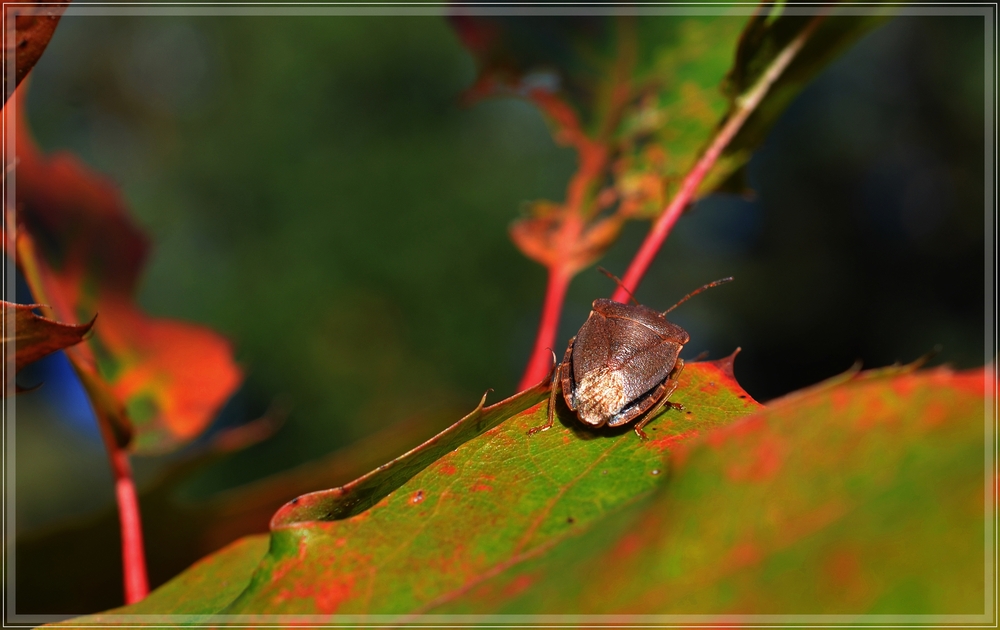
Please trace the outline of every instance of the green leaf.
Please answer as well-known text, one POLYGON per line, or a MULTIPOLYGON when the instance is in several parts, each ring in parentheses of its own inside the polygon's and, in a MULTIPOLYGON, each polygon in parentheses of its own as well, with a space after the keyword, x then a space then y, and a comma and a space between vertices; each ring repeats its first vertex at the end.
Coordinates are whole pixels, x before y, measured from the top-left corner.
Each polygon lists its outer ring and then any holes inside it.
MULTIPOLYGON (((618 218, 656 216, 665 206, 670 193, 694 164, 730 104, 720 88, 729 71, 747 16, 711 15, 548 17, 475 17, 458 15, 452 19, 459 34, 478 62, 479 80, 468 92, 471 97, 512 93, 532 100, 550 120, 556 140, 574 147, 579 152, 580 170, 567 189, 567 206, 588 218, 615 206, 618 218)), ((592 250, 591 260, 605 250, 610 241, 592 250)), ((524 248, 521 239, 515 241, 531 256, 543 247, 524 248)))
POLYGON ((672 459, 669 482, 656 493, 550 550, 447 595, 427 613, 534 612, 712 614, 984 614, 984 526, 993 527, 985 518, 984 391, 990 373, 980 369, 958 374, 943 368, 909 375, 897 369, 865 373, 849 381, 823 385, 776 402, 761 413, 713 433, 672 459))
POLYGON ((272 547, 247 590, 224 613, 409 613, 474 579, 569 536, 631 500, 652 490, 662 477, 664 455, 678 443, 756 410, 758 406, 738 387, 731 373, 731 360, 691 365, 682 375, 680 388, 672 399, 685 405, 686 411, 671 411, 646 429, 655 439, 642 443, 627 426, 612 433, 590 431, 569 417, 566 425, 532 437, 526 431, 545 422, 545 402, 510 418, 447 454, 369 510, 351 519, 336 521, 293 521, 278 513, 272 523, 272 547))
POLYGON ((515 16, 470 16, 454 8, 453 25, 478 64, 479 77, 467 96, 515 95, 532 101, 550 121, 556 141, 576 149, 579 167, 568 183, 563 204, 540 201, 526 205, 528 213, 512 226, 511 237, 523 254, 549 268, 564 267, 573 273, 597 260, 616 239, 625 220, 660 216, 704 154, 713 160, 698 167, 708 170, 691 199, 716 191, 747 192, 742 168, 795 95, 833 58, 851 42, 883 21, 884 15, 852 16, 838 8, 806 9, 764 5, 752 17, 705 7, 707 15, 515 16))
POLYGON ((539 92, 551 93, 572 109, 584 132, 596 139, 620 132, 631 133, 650 130, 657 123, 665 122, 663 116, 684 121, 701 104, 718 109, 710 124, 725 111, 725 97, 716 89, 727 73, 740 31, 748 18, 739 16, 616 16, 538 17, 516 16, 494 17, 456 15, 451 19, 466 46, 475 57, 480 71, 477 84, 469 91, 470 98, 509 93, 532 98, 539 92), (683 103, 684 94, 693 90, 713 92, 708 103, 683 103), (634 118, 621 118, 619 114, 623 105, 634 118), (636 103, 647 96, 657 99, 656 103, 636 103), (657 107, 653 120, 650 107, 657 107))
MULTIPOLYGON (((944 367, 919 373, 900 367, 846 375, 761 408, 743 395, 723 363, 691 364, 676 395, 687 411, 669 410, 649 425, 660 437, 643 444, 630 433, 592 433, 571 420, 547 433, 527 438, 525 429, 544 421, 545 403, 517 415, 449 453, 367 511, 346 520, 297 522, 275 527, 267 553, 243 592, 220 613, 247 615, 230 619, 282 619, 268 614, 391 614, 399 621, 416 620, 415 614, 707 614, 961 614, 985 613, 984 555, 995 524, 985 518, 984 393, 994 388, 992 369, 955 373, 944 367)), ((246 580, 249 565, 230 556, 207 560, 153 595, 142 610, 159 609, 154 597, 189 601, 189 610, 205 611, 223 602, 217 592, 192 587, 207 568, 234 562, 234 580, 246 580)), ((119 609, 122 614, 138 613, 136 606, 119 609)), ((259 542, 246 555, 260 554, 259 542)))
MULTIPOLYGON (((288 504, 273 518, 270 548, 247 589, 221 612, 228 614, 291 613, 409 613, 465 584, 577 535, 605 516, 652 492, 665 476, 664 457, 680 443, 727 424, 761 408, 735 383, 731 358, 716 362, 689 363, 672 400, 684 404, 685 410, 668 410, 645 427, 652 439, 642 443, 627 426, 613 431, 589 431, 562 408, 559 423, 552 430, 528 437, 526 431, 545 422, 547 403, 541 386, 488 408, 478 409, 448 431, 397 461, 405 462, 365 476, 370 480, 383 476, 382 488, 389 488, 425 450, 434 455, 434 462, 385 495, 367 494, 374 506, 345 520, 326 520, 326 514, 347 491, 315 493, 288 504), (480 435, 468 440, 473 429, 480 435)), ((193 600, 208 598, 210 594, 192 590, 186 595, 193 600)), ((375 481, 359 481, 344 488, 369 488, 375 481)), ((124 614, 135 612, 132 606, 118 610, 124 614)))
MULTIPOLYGON (((838 55, 862 36, 884 23, 894 11, 889 7, 874 9, 864 14, 853 15, 843 8, 829 7, 829 14, 822 17, 787 67, 781 72, 735 136, 729 143, 699 189, 698 196, 704 196, 716 190, 745 194, 748 190, 743 169, 754 150, 762 144, 773 125, 802 89, 838 55)), ((769 7, 765 5, 747 24, 740 38, 733 64, 722 86, 722 90, 730 100, 727 120, 740 105, 740 101, 748 95, 790 43, 810 28, 816 16, 802 13, 787 14, 785 5, 779 3, 769 7)))
POLYGON ((117 609, 116 623, 137 619, 128 615, 180 611, 216 611, 240 620, 282 619, 270 614, 388 614, 403 622, 419 614, 983 614, 986 597, 984 555, 995 524, 986 518, 985 392, 994 390, 993 370, 913 372, 913 367, 849 373, 761 408, 743 394, 731 376, 731 362, 691 364, 675 397, 687 410, 665 412, 647 427, 658 438, 642 443, 629 431, 591 432, 568 416, 554 430, 528 438, 526 429, 544 422, 545 402, 517 414, 440 458, 368 510, 345 520, 274 523, 269 549, 240 595, 224 606, 236 589, 206 589, 203 576, 231 574, 230 584, 245 583, 264 545, 254 538, 200 563, 138 605, 117 609))
POLYGON ((450 427, 419 446, 353 481, 338 488, 316 492, 294 499, 279 510, 272 519, 272 527, 287 526, 302 522, 339 520, 360 514, 376 504, 428 466, 469 440, 484 433, 510 417, 535 405, 544 398, 548 382, 544 381, 491 407, 484 407, 488 393, 483 395, 477 408, 450 427))

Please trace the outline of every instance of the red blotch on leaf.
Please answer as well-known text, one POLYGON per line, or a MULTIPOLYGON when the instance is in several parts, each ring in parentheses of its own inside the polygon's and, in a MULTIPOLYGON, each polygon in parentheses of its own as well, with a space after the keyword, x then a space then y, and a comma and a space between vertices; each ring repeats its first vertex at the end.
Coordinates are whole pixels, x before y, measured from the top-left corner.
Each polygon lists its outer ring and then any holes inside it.
POLYGON ((445 461, 438 464, 437 469, 439 472, 445 475, 452 475, 457 472, 457 468, 449 462, 445 461))
POLYGON ((314 583, 296 583, 292 589, 283 589, 274 597, 274 604, 279 606, 292 599, 310 599, 314 601, 316 612, 323 614, 332 614, 336 612, 340 605, 350 597, 353 591, 355 581, 353 575, 347 574, 334 579, 326 580, 318 580, 314 583))
POLYGON ((892 390, 900 397, 906 399, 910 397, 917 388, 918 382, 915 378, 907 377, 892 378, 890 382, 892 390))
POLYGON ((857 427, 862 430, 866 430, 871 428, 880 424, 891 423, 898 420, 897 409, 895 404, 887 404, 885 397, 887 395, 879 392, 866 397, 864 401, 864 413, 858 415, 857 427))
POLYGON ((758 563, 764 557, 758 546, 750 542, 742 542, 733 547, 728 557, 728 565, 734 568, 741 568, 758 563))
POLYGON ((931 374, 931 382, 937 384, 951 386, 979 397, 984 397, 987 391, 992 392, 996 387, 994 370, 995 366, 989 365, 984 371, 974 370, 959 373, 955 373, 951 369, 944 367, 933 370, 931 374))
POLYGON ((941 424, 949 414, 949 409, 945 404, 939 401, 934 401, 923 408, 923 419, 925 424, 929 427, 935 427, 941 424))
POLYGON ((661 452, 671 450, 679 443, 692 439, 698 436, 699 432, 695 430, 691 430, 679 434, 667 435, 648 442, 647 445, 661 452))
POLYGON ((690 364, 710 376, 708 384, 700 388, 703 392, 714 393, 721 389, 737 392, 743 392, 739 396, 745 406, 762 407, 759 403, 748 395, 742 388, 735 377, 734 368, 735 359, 741 351, 741 348, 736 348, 730 355, 718 360, 694 363, 690 364))
POLYGON ((855 399, 851 391, 842 388, 838 388, 830 391, 830 398, 833 410, 836 413, 842 413, 846 412, 855 399))
POLYGON ((709 433, 707 440, 710 445, 717 448, 726 444, 729 439, 743 439, 765 428, 764 420, 758 416, 751 416, 735 423, 721 430, 709 433))
POLYGON ((747 454, 746 458, 731 465, 727 471, 729 478, 735 481, 765 481, 771 479, 779 471, 784 458, 786 447, 780 439, 773 436, 763 438, 752 454, 747 454))
POLYGON ((861 563, 857 554, 853 552, 845 550, 838 550, 829 556, 824 565, 824 571, 832 586, 838 588, 845 588, 856 582, 860 574, 861 568, 861 563))
POLYGON ((519 575, 503 589, 503 596, 507 598, 512 598, 518 596, 529 588, 534 582, 534 577, 530 575, 519 575))
POLYGON ((611 554, 615 559, 627 559, 634 556, 642 550, 644 543, 643 537, 637 532, 628 532, 619 540, 611 554))
POLYGON ((284 559, 278 562, 272 570, 271 579, 272 583, 280 581, 291 569, 302 564, 305 560, 307 555, 307 543, 305 538, 299 539, 297 554, 295 557, 284 559))

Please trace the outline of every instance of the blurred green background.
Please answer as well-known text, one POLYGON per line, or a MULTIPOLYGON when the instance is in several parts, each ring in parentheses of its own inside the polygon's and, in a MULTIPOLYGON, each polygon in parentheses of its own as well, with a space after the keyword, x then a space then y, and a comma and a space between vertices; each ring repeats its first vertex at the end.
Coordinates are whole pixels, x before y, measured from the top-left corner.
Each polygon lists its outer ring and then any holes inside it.
MULTIPOLYGON (((202 498, 331 452, 399 421, 421 422, 429 435, 471 410, 488 387, 493 401, 512 394, 531 347, 545 287, 545 271, 519 254, 505 232, 525 201, 560 198, 576 163, 573 152, 555 145, 539 112, 517 99, 497 99, 462 108, 459 97, 475 78, 474 64, 442 17, 88 17, 67 15, 33 74, 28 106, 35 135, 44 150, 68 149, 120 184, 137 220, 155 241, 139 300, 151 314, 202 322, 232 339, 248 380, 217 421, 216 429, 258 417, 276 398, 291 405, 289 421, 275 437, 204 469, 183 487, 188 496, 202 498)), ((836 374, 860 359, 869 367, 914 359, 941 344, 937 361, 971 368, 992 356, 985 337, 991 300, 992 225, 985 198, 985 24, 982 17, 897 17, 849 50, 794 102, 750 165, 755 199, 712 196, 682 218, 638 292, 640 302, 665 308, 699 284, 730 274, 737 281, 689 302, 671 316, 692 334, 685 357, 707 351, 716 359, 742 346, 735 373, 748 392, 762 402, 836 374)), ((43 530, 108 508, 113 502, 111 479, 89 410, 60 355, 22 373, 24 384, 45 381, 44 388, 17 399, 16 519, 19 533, 43 530)), ((610 295, 614 285, 594 270, 585 270, 570 289, 558 341, 561 347, 585 320, 592 300, 610 295)), ((632 224, 600 264, 622 274, 648 227, 632 224)), ((148 484, 169 459, 137 462, 139 482, 148 484)))

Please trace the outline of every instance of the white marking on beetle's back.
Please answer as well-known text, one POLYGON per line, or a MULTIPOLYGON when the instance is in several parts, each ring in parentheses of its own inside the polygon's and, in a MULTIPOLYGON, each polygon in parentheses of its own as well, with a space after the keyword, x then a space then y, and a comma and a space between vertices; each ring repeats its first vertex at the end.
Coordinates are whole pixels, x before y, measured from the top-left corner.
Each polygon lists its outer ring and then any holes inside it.
POLYGON ((607 366, 602 366, 587 373, 577 384, 575 395, 578 416, 583 422, 596 426, 602 425, 623 408, 626 403, 624 378, 621 369, 614 369, 607 366))

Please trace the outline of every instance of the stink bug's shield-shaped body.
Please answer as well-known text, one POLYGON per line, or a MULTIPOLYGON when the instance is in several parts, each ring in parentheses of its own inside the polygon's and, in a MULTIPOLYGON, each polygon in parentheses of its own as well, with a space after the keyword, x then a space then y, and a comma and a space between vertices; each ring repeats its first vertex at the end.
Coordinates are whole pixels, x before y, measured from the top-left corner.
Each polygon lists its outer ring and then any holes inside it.
POLYGON ((570 344, 559 373, 564 397, 570 409, 576 411, 581 421, 594 427, 623 425, 649 410, 665 396, 668 378, 675 369, 681 348, 689 341, 689 335, 684 329, 666 320, 664 315, 645 306, 621 304, 607 299, 598 299, 593 304, 593 311, 570 344))
POLYGON ((687 295, 673 306, 662 313, 640 304, 623 304, 607 299, 595 300, 590 315, 576 336, 570 340, 563 360, 553 377, 546 424, 529 430, 529 435, 553 426, 557 388, 561 389, 567 406, 575 412, 580 421, 592 427, 623 425, 645 414, 633 429, 641 439, 647 439, 642 428, 665 404, 679 409, 683 406, 667 401, 675 389, 685 363, 678 355, 690 338, 685 329, 666 320, 666 314, 691 297, 707 289, 732 280, 725 278, 703 286, 687 295))

